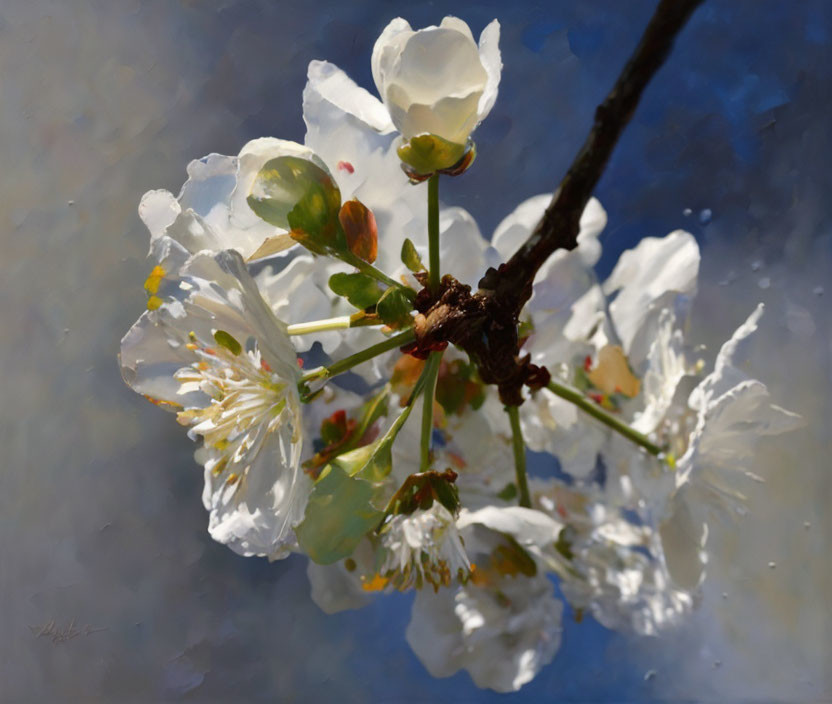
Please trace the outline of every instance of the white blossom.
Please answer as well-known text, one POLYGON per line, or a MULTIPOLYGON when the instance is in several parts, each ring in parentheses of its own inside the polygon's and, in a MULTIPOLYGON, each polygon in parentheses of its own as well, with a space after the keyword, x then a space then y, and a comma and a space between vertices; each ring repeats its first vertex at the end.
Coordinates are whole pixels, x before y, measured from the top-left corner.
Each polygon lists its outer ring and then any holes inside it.
POLYGON ((539 571, 535 556, 559 533, 560 525, 540 512, 518 507, 503 508, 487 507, 475 512, 463 510, 457 523, 469 555, 476 565, 471 580, 455 589, 423 590, 417 594, 407 634, 408 643, 431 674, 436 677, 447 677, 462 669, 467 670, 477 686, 490 688, 500 692, 516 691, 533 679, 539 670, 552 660, 560 645, 562 605, 555 597, 552 583, 539 571))
POLYGON ((785 432, 799 426, 799 416, 771 403, 767 387, 742 371, 748 349, 763 311, 761 303, 720 350, 713 371, 696 384, 695 368, 687 362, 681 333, 674 329, 674 317, 668 309, 658 319, 658 333, 647 359, 645 407, 637 414, 632 424, 670 452, 671 468, 633 449, 618 439, 605 449, 605 460, 612 471, 611 482, 623 487, 631 505, 641 503, 656 519, 671 575, 677 584, 690 588, 697 586, 704 576, 705 557, 703 552, 708 530, 709 515, 732 516, 742 515, 746 509, 742 483, 749 480, 762 481, 752 470, 755 446, 761 437, 785 432))
POLYGON ((120 358, 124 379, 132 388, 166 409, 177 411, 179 422, 190 427, 189 436, 203 439, 195 457, 205 467, 203 502, 210 513, 209 530, 213 538, 242 554, 282 558, 294 544, 293 526, 302 518, 310 481, 299 469, 302 444, 302 432, 297 381, 300 375, 295 353, 282 322, 276 319, 264 302, 237 252, 225 251, 213 256, 207 253, 194 255, 181 269, 176 287, 158 308, 145 312, 122 340, 120 358))
POLYGON ((453 579, 466 578, 470 571, 470 565, 461 541, 454 516, 439 501, 434 501, 429 509, 418 509, 411 514, 393 516, 381 531, 381 542, 385 557, 378 573, 400 591, 411 587, 422 588, 429 584, 436 590, 443 586, 447 587, 453 579))
POLYGON ((451 16, 444 18, 440 25, 414 31, 406 20, 398 17, 390 22, 376 41, 372 56, 372 70, 375 84, 394 124, 405 140, 421 134, 433 134, 455 144, 464 144, 475 127, 488 115, 496 100, 502 66, 499 49, 499 23, 495 20, 484 29, 477 47, 468 24, 451 16))
POLYGON ((555 479, 545 480, 531 479, 530 486, 533 506, 565 524, 565 530, 558 537, 559 564, 556 570, 560 577, 563 593, 575 609, 588 611, 601 623, 609 628, 627 630, 643 635, 655 635, 668 627, 679 623, 694 605, 695 596, 674 583, 670 577, 661 542, 656 530, 648 524, 632 519, 610 503, 604 489, 595 484, 584 486, 567 486, 555 479))

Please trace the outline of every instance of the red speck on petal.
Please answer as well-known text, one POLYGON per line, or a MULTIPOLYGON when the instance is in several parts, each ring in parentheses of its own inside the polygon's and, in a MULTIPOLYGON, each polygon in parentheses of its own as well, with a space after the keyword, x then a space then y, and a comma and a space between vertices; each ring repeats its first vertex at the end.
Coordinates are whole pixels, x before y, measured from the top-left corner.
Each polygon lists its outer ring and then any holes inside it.
POLYGON ((587 355, 584 360, 583 367, 584 367, 584 371, 588 372, 591 370, 592 364, 592 359, 590 355, 587 355))
POLYGON ((267 372, 272 372, 272 370, 270 366, 266 361, 266 360, 261 358, 260 364, 262 369, 267 372))
POLYGON ((303 359, 299 357, 297 359, 297 364, 299 368, 303 368, 304 364, 303 359))
POLYGON ((603 404, 604 400, 604 398, 603 394, 595 393, 590 393, 589 396, 592 400, 599 404, 603 404))
POLYGON ((337 169, 346 171, 350 174, 354 174, 354 167, 350 162, 341 160, 337 164, 337 169))
POLYGON ((564 519, 568 518, 568 514, 564 507, 560 505, 559 504, 556 508, 557 513, 564 519))

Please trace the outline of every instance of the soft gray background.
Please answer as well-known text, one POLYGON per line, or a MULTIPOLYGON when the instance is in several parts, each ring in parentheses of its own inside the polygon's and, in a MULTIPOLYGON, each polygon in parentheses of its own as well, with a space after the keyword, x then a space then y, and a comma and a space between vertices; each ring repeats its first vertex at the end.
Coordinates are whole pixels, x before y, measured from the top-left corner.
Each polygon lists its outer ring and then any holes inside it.
MULTIPOLYGON (((235 154, 247 139, 267 135, 302 140, 300 96, 310 58, 332 59, 369 89, 371 44, 385 23, 400 13, 421 27, 453 11, 479 31, 495 15, 503 24, 504 80, 496 109, 477 133, 480 155, 473 171, 444 188, 443 200, 471 209, 487 234, 520 199, 553 188, 587 131, 593 109, 608 89, 653 9, 653 0, 430 3, 236 0, 4 0, 0 8, 0 312, 0 701, 249 701, 492 701, 498 697, 475 689, 466 674, 432 681, 403 641, 410 598, 393 596, 364 611, 326 617, 310 602, 302 557, 275 564, 238 557, 208 539, 200 500, 201 470, 191 461, 192 446, 172 419, 123 387, 116 364, 117 341, 143 309, 146 239, 135 209, 145 189, 180 187, 187 161, 213 151, 235 154), (50 621, 96 631, 57 644, 31 630, 50 621)), ((567 617, 562 652, 516 699, 588 701, 817 701, 831 698, 829 562, 830 350, 830 107, 832 103, 831 11, 828 2, 709 0, 692 21, 626 133, 597 192, 609 213, 603 270, 640 237, 687 227, 703 245, 702 284, 693 331, 712 353, 760 299, 769 305, 751 371, 768 382, 778 402, 807 416, 805 429, 762 444, 757 470, 769 483, 748 488, 753 515, 736 526, 719 526, 712 532, 713 561, 701 608, 685 628, 658 639, 631 639, 567 617)))

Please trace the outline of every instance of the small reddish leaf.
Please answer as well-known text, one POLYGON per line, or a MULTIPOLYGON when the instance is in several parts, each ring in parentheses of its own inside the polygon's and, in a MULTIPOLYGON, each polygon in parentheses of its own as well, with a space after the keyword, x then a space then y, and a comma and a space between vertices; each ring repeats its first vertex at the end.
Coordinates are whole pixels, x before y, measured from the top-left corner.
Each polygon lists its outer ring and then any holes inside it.
POLYGON ((378 242, 377 227, 374 215, 366 206, 355 198, 343 204, 339 213, 339 220, 345 234, 348 248, 353 254, 370 263, 374 262, 377 256, 377 248, 378 242))

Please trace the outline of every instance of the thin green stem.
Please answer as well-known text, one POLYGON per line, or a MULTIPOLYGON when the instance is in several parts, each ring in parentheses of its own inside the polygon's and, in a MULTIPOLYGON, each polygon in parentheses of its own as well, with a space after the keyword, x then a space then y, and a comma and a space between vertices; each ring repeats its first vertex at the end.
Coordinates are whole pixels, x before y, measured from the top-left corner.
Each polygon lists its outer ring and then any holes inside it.
POLYGON ((582 410, 613 430, 641 447, 654 456, 658 456, 663 453, 663 449, 650 441, 646 436, 632 428, 618 418, 606 412, 593 401, 577 390, 555 381, 551 380, 547 387, 551 392, 577 406, 582 410))
POLYGON ((286 329, 287 334, 291 336, 309 334, 326 331, 384 324, 381 320, 375 317, 371 317, 363 312, 359 312, 354 314, 346 316, 341 316, 328 319, 288 325, 286 329))
MULTIPOLYGON (((433 403, 438 373, 442 355, 442 351, 433 351, 429 356, 424 372, 425 385, 423 405, 420 447, 420 471, 427 471, 430 466, 430 453, 433 425, 433 403)), ((440 281, 439 217, 439 173, 428 178, 428 216, 427 220, 428 230, 429 258, 428 286, 432 292, 437 292, 440 281)))
POLYGON ((425 370, 425 380, 420 447, 420 471, 427 471, 430 467, 430 453, 433 425, 433 404, 437 379, 443 351, 432 351, 428 359, 425 370))
POLYGON ((506 406, 505 409, 509 417, 512 433, 512 444, 515 463, 516 481, 518 493, 518 501, 520 506, 530 508, 531 504, 530 496, 527 479, 526 466, 526 451, 521 429, 519 415, 519 406, 506 406))
POLYGON ((337 361, 327 367, 321 367, 309 371, 302 375, 300 382, 302 383, 318 379, 328 379, 347 371, 360 364, 386 352, 408 344, 415 340, 415 334, 412 327, 379 343, 347 357, 337 361))
POLYGON ((430 290, 434 292, 438 289, 441 277, 440 268, 439 229, 439 173, 428 178, 428 230, 429 252, 429 276, 428 283, 430 290))
POLYGON ((414 300, 416 293, 414 290, 391 278, 375 267, 349 251, 334 253, 334 255, 343 261, 353 266, 361 272, 389 286, 401 289, 410 300, 414 300))

